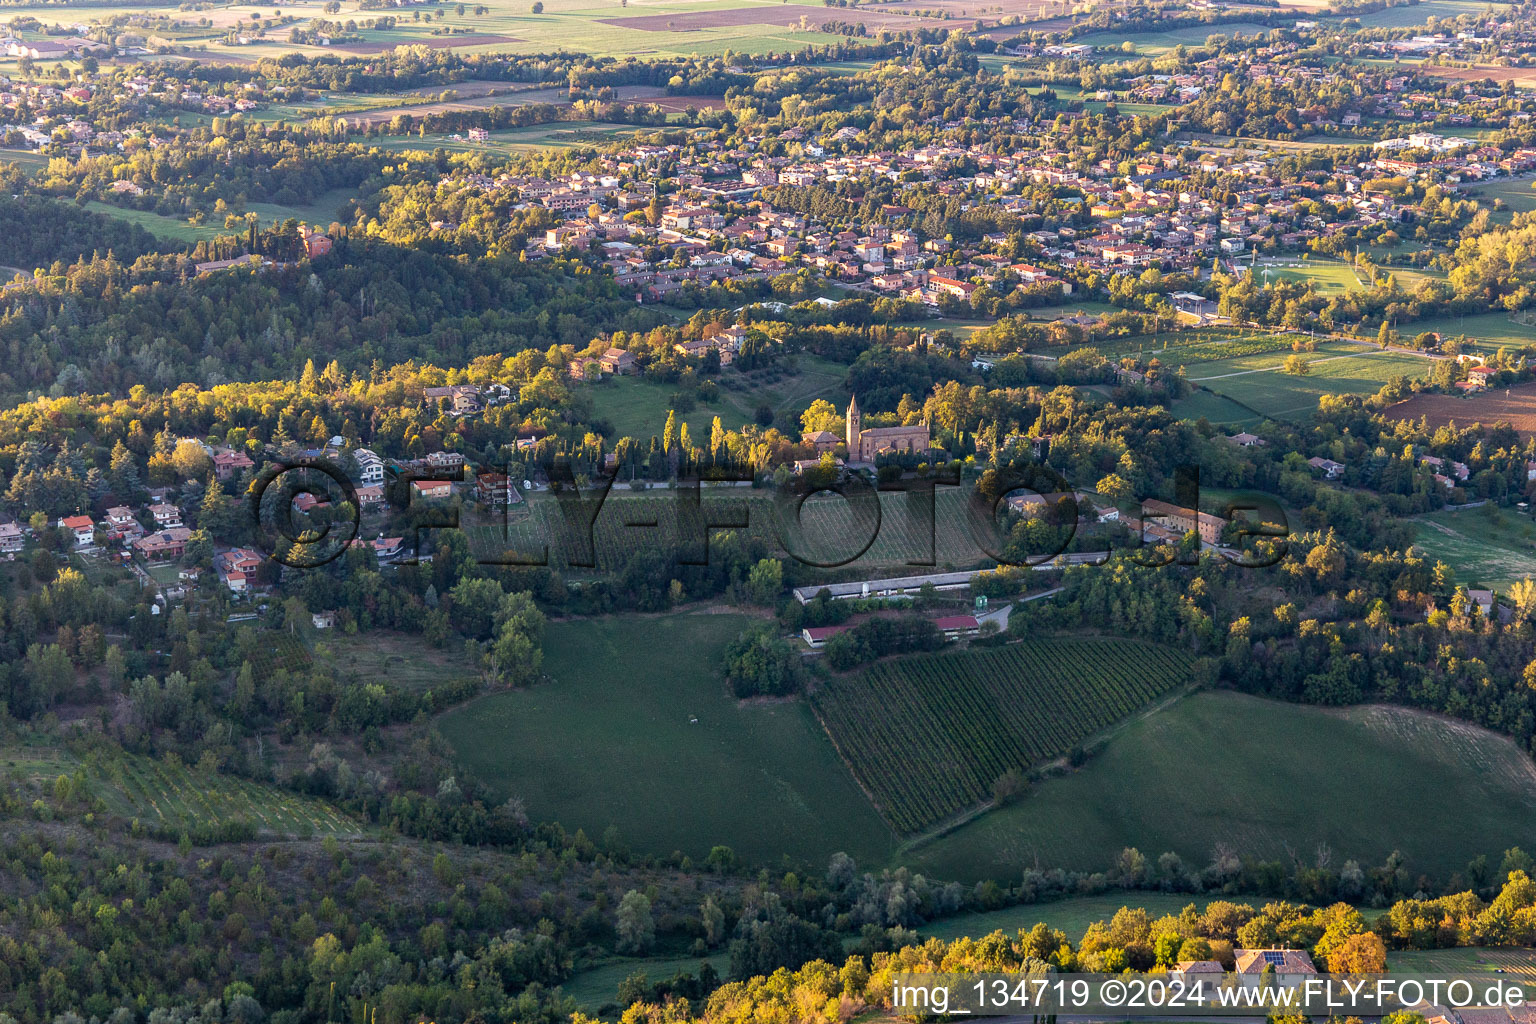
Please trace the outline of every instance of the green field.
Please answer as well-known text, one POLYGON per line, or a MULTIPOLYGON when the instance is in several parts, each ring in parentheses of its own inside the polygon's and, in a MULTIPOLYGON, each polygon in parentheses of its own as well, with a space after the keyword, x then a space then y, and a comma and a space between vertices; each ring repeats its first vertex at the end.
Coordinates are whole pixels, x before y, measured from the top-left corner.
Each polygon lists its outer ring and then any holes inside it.
POLYGON ((1502 346, 1517 348, 1536 345, 1536 324, 1516 322, 1508 313, 1497 312, 1471 316, 1449 316, 1405 323, 1399 326, 1400 332, 1408 337, 1422 331, 1437 332, 1448 338, 1464 334, 1473 341, 1472 348, 1485 351, 1493 351, 1502 346))
MULTIPOLYGON (((615 958, 610 961, 578 969, 561 987, 563 994, 576 1000, 579 1007, 593 1014, 606 1004, 616 1000, 619 985, 632 974, 643 973, 651 983, 671 978, 679 972, 697 974, 703 961, 699 957, 680 956, 656 956, 641 958, 615 958)), ((724 977, 728 974, 729 956, 716 954, 707 958, 719 976, 724 977)))
MULTIPOLYGON (((183 26, 158 32, 194 53, 251 61, 294 53, 310 56, 351 56, 409 45, 450 48, 463 53, 502 52, 545 53, 563 50, 616 55, 721 55, 727 52, 784 52, 844 39, 818 30, 746 20, 733 24, 710 24, 724 19, 688 19, 701 13, 699 5, 685 0, 635 0, 623 6, 616 3, 594 5, 593 0, 546 0, 541 14, 532 14, 529 3, 512 0, 486 0, 487 14, 457 13, 453 5, 421 11, 422 20, 413 20, 414 10, 400 12, 394 29, 359 28, 362 43, 325 46, 291 43, 289 30, 316 17, 363 22, 380 12, 360 9, 356 0, 342 0, 339 12, 326 14, 317 0, 296 0, 281 7, 284 14, 296 17, 294 24, 270 26, 265 36, 240 45, 224 42, 231 25, 247 22, 253 12, 269 19, 273 8, 239 3, 193 12, 167 10, 183 26), (606 24, 609 19, 674 14, 679 21, 644 26, 606 24), (200 16, 212 18, 212 27, 196 25, 200 16)), ((66 20, 57 8, 37 8, 36 13, 44 23, 72 24, 76 16, 103 20, 142 11, 142 5, 99 5, 66 20)), ((873 31, 884 23, 934 27, 934 19, 881 17, 878 13, 863 15, 873 31)), ((709 12, 764 7, 744 0, 710 6, 709 12)), ((802 0, 788 0, 790 4, 823 9, 802 0)), ((851 20, 863 12, 848 12, 851 20)))
POLYGON ((1365 28, 1389 28, 1404 27, 1424 24, 1429 17, 1442 18, 1455 18, 1464 14, 1477 16, 1488 10, 1489 5, 1475 0, 1425 0, 1421 3, 1390 8, 1380 11, 1361 15, 1357 18, 1365 28))
POLYGON ((344 836, 361 834, 361 825, 323 802, 286 793, 242 779, 220 774, 208 775, 182 765, 127 756, 95 773, 93 789, 113 811, 149 825, 181 830, 242 820, 250 822, 263 835, 304 837, 320 834, 344 836))
POLYGON ((1258 265, 1257 272, 1264 283, 1276 283, 1282 281, 1297 283, 1311 282, 1317 294, 1334 295, 1363 290, 1370 282, 1346 263, 1318 260, 1287 259, 1258 265))
POLYGON ((1523 177, 1514 179, 1498 178, 1487 183, 1464 189, 1466 195, 1491 203, 1496 198, 1504 202, 1509 212, 1503 219, 1507 221, 1512 213, 1529 212, 1536 209, 1536 182, 1523 177))
POLYGON ((147 211, 136 210, 92 200, 85 204, 86 209, 138 225, 164 240, 189 246, 199 240, 212 238, 226 232, 221 221, 217 223, 211 220, 199 225, 192 224, 185 220, 147 211))
MULTIPOLYGON (((1138 891, 1017 905, 997 910, 967 913, 933 922, 917 929, 923 937, 936 937, 947 942, 962 937, 978 938, 998 930, 1011 934, 1043 922, 1066 933, 1068 940, 1076 945, 1092 923, 1112 918, 1119 909, 1128 906, 1145 909, 1153 919, 1166 915, 1177 915, 1184 907, 1194 904, 1203 912, 1211 897, 1138 891)), ((1262 903, 1263 899, 1255 898, 1249 902, 1262 903)))
POLYGON ((991 799, 993 784, 1002 774, 1060 756, 1091 734, 1122 719, 1189 679, 1189 658, 1180 651, 1137 641, 1103 638, 1028 641, 996 649, 948 653, 883 662, 859 674, 831 678, 814 699, 817 710, 842 755, 897 830, 914 832, 991 799))
POLYGON ((1263 419, 1232 399, 1203 390, 1194 390, 1188 396, 1173 403, 1169 410, 1175 415, 1183 419, 1196 420, 1204 418, 1213 424, 1235 427, 1250 427, 1258 425, 1263 419))
POLYGON ((1278 369, 1289 352, 1203 363, 1187 375, 1191 381, 1249 407, 1268 418, 1304 420, 1317 410, 1318 400, 1324 394, 1374 394, 1393 377, 1419 378, 1427 375, 1433 363, 1424 357, 1377 350, 1345 342, 1322 343, 1317 352, 1304 354, 1311 366, 1306 375, 1291 375, 1278 369))
POLYGON ((1528 980, 1536 977, 1536 950, 1505 948, 1449 948, 1451 949, 1394 951, 1389 954, 1388 966, 1391 971, 1419 974, 1471 974, 1497 972, 1520 976, 1528 980))
POLYGON ((1536 578, 1536 521, 1514 510, 1485 506, 1480 508, 1432 513, 1412 520, 1418 525, 1415 546, 1429 559, 1443 561, 1452 569, 1457 583, 1469 586, 1505 590, 1512 583, 1525 578, 1536 578))
POLYGON ((1210 35, 1221 34, 1229 36, 1263 34, 1269 31, 1267 27, 1254 21, 1218 25, 1201 25, 1156 32, 1141 32, 1129 35, 1121 32, 1105 31, 1082 36, 1072 40, 1076 44, 1086 44, 1118 50, 1128 41, 1134 45, 1137 53, 1152 55, 1161 55, 1181 45, 1191 48, 1202 46, 1210 35))
POLYGON ((881 863, 890 855, 894 837, 854 783, 804 701, 741 703, 729 695, 719 669, 725 644, 753 621, 741 615, 676 614, 607 618, 550 624, 544 645, 547 680, 525 691, 496 693, 442 716, 438 725, 464 765, 502 796, 522 796, 531 816, 599 835, 611 824, 638 850, 665 855, 679 849, 699 860, 719 843, 757 860, 775 862, 784 854, 822 866, 833 851, 844 850, 862 863, 881 863))
POLYGON ((1128 726, 1080 771, 1041 783, 1018 803, 976 820, 907 854, 906 863, 937 878, 1014 878, 1023 867, 1104 864, 1125 846, 1135 846, 1150 858, 1171 850, 1193 863, 1206 864, 1219 843, 1241 854, 1286 859, 1290 850, 1309 860, 1320 843, 1327 843, 1339 864, 1346 856, 1377 865, 1395 848, 1406 854, 1410 870, 1448 875, 1479 854, 1496 855, 1511 845, 1530 842, 1526 824, 1536 810, 1536 766, 1509 740, 1467 724, 1403 708, 1361 707, 1338 711, 1275 702, 1228 692, 1197 693, 1128 726))
POLYGON ((273 838, 333 835, 340 837, 362 835, 363 825, 324 802, 222 773, 207 773, 175 761, 128 755, 94 758, 84 762, 70 753, 53 747, 11 746, 0 752, 0 765, 15 778, 29 778, 46 784, 61 775, 83 775, 89 793, 106 805, 109 812, 153 828, 188 832, 244 820, 252 825, 260 836, 273 838))
MULTIPOLYGON (((677 414, 678 423, 688 422, 695 437, 707 434, 712 418, 719 414, 727 428, 734 429, 752 420, 759 404, 797 416, 818 399, 825 399, 840 407, 848 401, 842 387, 847 375, 847 366, 801 353, 783 374, 730 374, 726 380, 741 386, 719 389, 717 399, 711 402, 697 401, 692 411, 677 414)), ((611 378, 584 388, 594 405, 597 418, 612 424, 616 437, 628 436, 643 441, 661 434, 678 386, 632 376, 611 378)))

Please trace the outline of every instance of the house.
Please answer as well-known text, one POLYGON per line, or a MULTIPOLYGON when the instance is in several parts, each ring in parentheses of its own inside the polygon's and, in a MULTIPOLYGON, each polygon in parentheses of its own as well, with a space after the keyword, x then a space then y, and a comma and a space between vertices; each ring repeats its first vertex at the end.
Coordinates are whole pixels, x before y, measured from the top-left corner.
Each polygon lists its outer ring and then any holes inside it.
POLYGON ((802 443, 812 447, 819 455, 834 450, 839 442, 839 438, 829 431, 821 430, 803 435, 802 443))
POLYGON ((384 499, 383 487, 379 483, 357 487, 355 493, 360 511, 376 508, 383 503, 384 499))
POLYGON ((332 239, 326 233, 313 231, 306 225, 300 225, 299 233, 306 255, 312 259, 326 255, 331 252, 333 245, 332 239))
POLYGON ((1228 442, 1236 446, 1247 448, 1264 446, 1268 443, 1263 439, 1257 436, 1247 432, 1241 432, 1237 434, 1226 437, 1228 442))
POLYGON ((475 497, 478 502, 493 508, 501 508, 513 503, 515 492, 508 476, 504 473, 492 472, 484 472, 476 476, 475 497))
POLYGON ((381 535, 373 541, 365 541, 357 538, 351 542, 352 546, 372 548, 379 562, 383 563, 391 561, 400 555, 402 549, 403 537, 394 537, 386 538, 381 535))
POLYGON ((1256 988, 1264 986, 1296 987, 1318 973, 1309 955, 1305 951, 1286 949, 1236 949, 1234 953, 1236 972, 1244 988, 1256 988), (1272 970, 1272 978, 1263 977, 1266 970, 1272 970))
POLYGON ((382 459, 370 449, 359 448, 354 450, 352 454, 358 468, 358 483, 364 487, 379 486, 384 482, 384 469, 382 459))
POLYGON ((452 482, 445 480, 416 480, 411 482, 411 490, 412 502, 418 499, 425 500, 440 500, 450 498, 452 494, 452 482))
POLYGON ((241 548, 233 548, 217 557, 216 566, 230 591, 237 595, 247 593, 255 580, 255 575, 262 562, 262 557, 257 551, 241 548))
POLYGON ((244 454, 231 450, 221 450, 214 453, 213 460, 215 474, 218 480, 226 481, 247 469, 253 468, 254 464, 252 460, 244 454))
POLYGON ((480 390, 476 385, 462 384, 450 386, 425 388, 423 392, 423 402, 430 406, 435 406, 446 402, 448 410, 455 416, 471 415, 480 411, 482 407, 480 390))
POLYGON ((334 627, 337 614, 333 611, 320 612, 312 613, 311 618, 312 624, 315 629, 328 629, 334 627))
POLYGON ((1468 372, 1468 380, 1472 383, 1487 387, 1500 371, 1496 366, 1480 365, 1471 368, 1468 372))
POLYGON ((1204 960, 1200 961, 1179 961, 1170 972, 1170 981, 1183 983, 1183 991, 1194 1000, 1209 999, 1215 988, 1219 986, 1226 973, 1222 965, 1216 960, 1204 960))
POLYGON ((190 529, 178 526, 155 532, 134 541, 132 547, 147 561, 165 561, 181 557, 192 532, 190 529))
POLYGON ((1203 544, 1212 545, 1218 543, 1222 531, 1227 524, 1226 520, 1217 516, 1154 499, 1142 502, 1143 518, 1178 535, 1183 535, 1195 530, 1203 544))
POLYGON ((1491 616, 1496 603, 1494 592, 1490 590, 1474 589, 1468 589, 1467 594, 1469 601, 1477 606, 1485 617, 1491 616))
POLYGON ((639 367, 635 357, 630 353, 617 347, 606 350, 598 360, 603 372, 618 375, 626 375, 638 372, 639 367))
POLYGON ((21 551, 23 546, 23 533, 19 524, 14 522, 0 523, 0 554, 13 555, 21 551))
POLYGON ((158 503, 150 506, 149 511, 153 515, 157 529, 164 529, 182 526, 179 508, 174 505, 167 503, 158 503))
POLYGON ((82 547, 90 546, 94 541, 95 524, 89 516, 81 515, 63 518, 59 522, 59 527, 71 531, 74 535, 76 546, 82 547))
POLYGON ((465 464, 465 457, 459 452, 437 451, 427 455, 425 462, 434 470, 461 470, 465 464))
POLYGON ((1320 457, 1315 457, 1307 460, 1309 466, 1320 471, 1324 475, 1325 479, 1334 480, 1342 476, 1345 466, 1335 461, 1320 457))
POLYGON ((140 528, 132 509, 126 506, 116 506, 106 509, 106 520, 109 532, 117 536, 132 532, 139 532, 140 528))
POLYGON ((820 648, 834 636, 846 631, 851 627, 844 625, 834 625, 821 627, 805 627, 802 631, 802 637, 809 647, 820 648))
POLYGON ((979 622, 973 615, 953 615, 931 620, 943 635, 946 642, 952 641, 965 637, 976 636, 979 632, 979 622))

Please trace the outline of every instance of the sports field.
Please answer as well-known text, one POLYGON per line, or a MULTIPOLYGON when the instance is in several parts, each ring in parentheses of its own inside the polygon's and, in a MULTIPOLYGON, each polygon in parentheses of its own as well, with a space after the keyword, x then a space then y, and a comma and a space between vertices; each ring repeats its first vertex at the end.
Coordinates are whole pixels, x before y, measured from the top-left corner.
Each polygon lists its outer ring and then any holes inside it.
POLYGON ((1127 726, 1078 772, 1043 782, 1017 804, 991 813, 907 854, 906 863, 940 878, 1015 877, 1025 866, 1103 863, 1125 846, 1134 846, 1150 857, 1171 849, 1192 863, 1207 864, 1217 843, 1244 854, 1283 859, 1292 850, 1307 858, 1323 842, 1337 855, 1376 865, 1396 847, 1407 856, 1409 868, 1448 875, 1479 854, 1497 855, 1511 845, 1530 842, 1525 824, 1536 811, 1536 767, 1511 741, 1473 726, 1402 708, 1360 707, 1337 711, 1270 701, 1229 692, 1196 694, 1127 726))
POLYGON ((756 860, 776 863, 783 854, 820 865, 838 849, 870 864, 884 862, 894 845, 891 833, 844 768, 808 706, 800 701, 741 703, 728 694, 720 669, 725 645, 753 621, 738 614, 676 614, 551 623, 544 640, 546 681, 526 690, 495 693, 445 715, 438 724, 462 763, 504 797, 521 796, 535 820, 554 820, 597 837, 611 824, 638 850, 665 855, 678 848, 699 861, 718 843, 756 860))

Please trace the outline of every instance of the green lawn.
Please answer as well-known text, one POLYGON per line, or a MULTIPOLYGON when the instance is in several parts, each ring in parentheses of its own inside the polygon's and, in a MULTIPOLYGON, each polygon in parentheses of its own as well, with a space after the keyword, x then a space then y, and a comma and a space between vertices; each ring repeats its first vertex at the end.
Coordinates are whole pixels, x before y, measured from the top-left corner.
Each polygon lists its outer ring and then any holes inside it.
POLYGON ((1025 866, 1105 865, 1125 846, 1135 846, 1151 859, 1171 849, 1195 864, 1208 863, 1217 844, 1226 844, 1239 853, 1282 859, 1291 850, 1309 861, 1320 842, 1330 846, 1336 864, 1350 858, 1377 865, 1396 847, 1407 856, 1410 869, 1449 875, 1480 854, 1496 855, 1513 844, 1530 842, 1527 825, 1536 809, 1536 767, 1510 740, 1466 724, 1402 708, 1361 707, 1338 711, 1275 702, 1228 692, 1199 693, 1129 725, 1079 772, 1044 781, 1019 803, 976 820, 904 857, 909 866, 940 878, 1015 878, 1025 866))
POLYGON ((1443 511, 1415 518, 1418 527, 1415 544, 1428 558, 1444 561, 1454 571, 1456 582, 1466 585, 1504 590, 1512 583, 1527 577, 1536 578, 1536 523, 1529 516, 1510 509, 1486 506, 1457 511, 1443 511))
POLYGON ((699 860, 719 843, 757 861, 778 862, 782 854, 819 867, 839 849, 867 864, 883 863, 893 847, 892 836, 841 762, 808 707, 801 701, 743 704, 728 694, 720 670, 725 644, 753 622, 741 615, 676 614, 618 617, 551 624, 544 643, 546 681, 526 690, 496 693, 445 715, 438 724, 463 764, 503 796, 522 796, 535 820, 554 820, 597 837, 611 824, 638 850, 664 855, 679 849, 699 860))
POLYGON ((1283 281, 1302 283, 1310 281, 1318 294, 1334 295, 1352 291, 1359 291, 1370 284, 1360 276, 1347 263, 1294 258, 1259 265, 1257 269, 1261 279, 1268 283, 1283 281))
POLYGON ((209 239, 226 232, 221 221, 216 222, 211 219, 200 225, 191 224, 185 219, 172 217, 149 211, 134 210, 92 200, 85 204, 86 209, 109 215, 140 226, 151 233, 167 241, 189 245, 201 239, 209 239))
POLYGON ((290 218, 295 218, 310 224, 325 228, 337 219, 338 213, 346 202, 357 197, 356 189, 338 188, 321 194, 308 204, 283 205, 261 202, 247 203, 246 211, 258 214, 264 223, 271 221, 284 221, 290 218))

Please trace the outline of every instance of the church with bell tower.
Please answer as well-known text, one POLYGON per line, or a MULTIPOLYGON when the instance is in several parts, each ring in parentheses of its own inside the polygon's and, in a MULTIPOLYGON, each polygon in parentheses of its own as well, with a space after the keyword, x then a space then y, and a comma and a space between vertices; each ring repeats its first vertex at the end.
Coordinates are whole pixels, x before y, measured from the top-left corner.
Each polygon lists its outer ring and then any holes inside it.
POLYGON ((852 396, 846 412, 846 440, 849 462, 873 463, 880 454, 919 454, 930 450, 930 429, 926 423, 909 426, 894 426, 863 429, 862 418, 856 396, 852 396))

